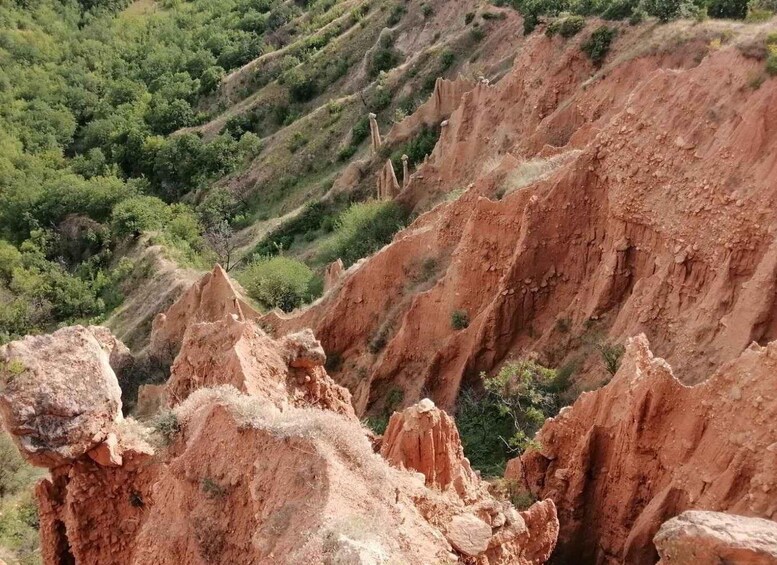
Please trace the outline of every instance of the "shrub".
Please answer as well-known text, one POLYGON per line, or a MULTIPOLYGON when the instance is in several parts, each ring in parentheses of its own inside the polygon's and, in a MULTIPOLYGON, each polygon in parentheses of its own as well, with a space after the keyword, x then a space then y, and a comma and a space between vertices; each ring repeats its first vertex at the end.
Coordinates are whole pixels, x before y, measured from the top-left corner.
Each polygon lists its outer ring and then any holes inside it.
POLYGON ((387 21, 387 27, 393 27, 399 23, 406 12, 406 7, 400 4, 398 4, 393 7, 391 12, 387 21))
POLYGON ((465 25, 469 25, 474 19, 475 17, 475 13, 473 12, 469 12, 465 14, 465 25))
POLYGON ((451 312, 451 327, 455 330, 459 330, 466 329, 469 325, 469 316, 467 311, 458 309, 451 312))
POLYGON ((251 297, 267 308, 279 308, 286 312, 290 312, 304 303, 312 299, 319 290, 320 280, 307 265, 297 260, 282 256, 258 259, 238 275, 238 279, 251 297))
POLYGON ((707 6, 708 16, 715 18, 722 18, 743 19, 747 16, 748 8, 748 4, 747 0, 711 0, 707 6))
POLYGON ((621 361, 625 350, 624 346, 620 344, 600 343, 598 347, 601 357, 606 369, 611 375, 615 375, 620 366, 621 361))
POLYGON ((441 54, 440 61, 441 70, 446 71, 452 66, 456 59, 456 55, 453 51, 447 50, 441 54))
POLYGON ((546 30, 546 34, 551 37, 557 33, 564 38, 571 38, 582 30, 585 26, 585 18, 581 16, 570 16, 560 20, 556 20, 550 24, 546 30))
POLYGON ((432 7, 425 3, 422 7, 422 14, 425 19, 427 19, 432 16, 434 12, 432 7))
POLYGON ((665 23, 680 16, 682 5, 682 0, 644 0, 644 8, 648 15, 653 16, 658 18, 660 22, 665 23))
POLYGON ((532 438, 546 418, 556 414, 559 408, 558 391, 561 387, 558 382, 556 372, 527 358, 507 363, 494 377, 488 377, 482 372, 483 391, 478 392, 473 389, 462 391, 457 406, 456 419, 465 453, 474 467, 487 476, 502 475, 507 459, 518 454, 534 444, 532 438))
POLYGON ((363 141, 369 137, 370 131, 369 118, 366 116, 361 117, 352 128, 351 144, 356 146, 360 145, 363 141))
POLYGON ((333 238, 325 251, 325 255, 330 260, 342 259, 346 266, 350 266, 360 259, 376 251, 391 241, 394 234, 404 226, 407 216, 400 206, 394 202, 368 201, 367 202, 354 204, 343 213, 337 221, 333 238))
POLYGON ((174 412, 169 410, 160 414, 153 422, 153 428, 161 437, 166 446, 174 441, 175 437, 181 430, 181 426, 177 416, 174 412))
POLYGON ((368 68, 368 73, 370 78, 374 79, 383 71, 387 71, 395 67, 402 59, 401 54, 390 45, 388 46, 382 46, 378 47, 371 57, 368 68))
POLYGON ((616 29, 605 26, 601 26, 592 33, 588 40, 585 41, 581 47, 595 65, 600 66, 604 60, 610 48, 611 43, 617 33, 616 29))

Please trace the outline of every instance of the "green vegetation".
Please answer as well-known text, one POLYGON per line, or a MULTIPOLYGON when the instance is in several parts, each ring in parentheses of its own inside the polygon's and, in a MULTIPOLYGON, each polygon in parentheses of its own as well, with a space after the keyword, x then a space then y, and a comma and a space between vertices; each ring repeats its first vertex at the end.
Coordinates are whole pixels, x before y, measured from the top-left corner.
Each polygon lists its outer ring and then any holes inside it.
POLYGON ((621 344, 614 344, 605 342, 601 342, 597 346, 603 363, 605 367, 610 375, 615 375, 620 366, 621 361, 625 351, 625 347, 621 344))
POLYGON ((371 254, 390 242, 395 233, 405 226, 407 215, 398 204, 392 201, 368 201, 351 205, 338 219, 332 239, 328 242, 323 256, 328 260, 342 259, 346 266, 350 266, 358 260, 371 254))
POLYGON ((37 505, 33 496, 33 482, 43 474, 25 463, 9 436, 0 430, 0 548, 11 551, 22 565, 32 565, 40 562, 38 551, 38 516, 37 505))
POLYGON ((284 256, 257 259, 238 275, 238 279, 252 298, 268 309, 279 308, 285 312, 289 312, 318 296, 323 290, 321 279, 306 265, 300 261, 284 256))
POLYGON ((209 254, 202 234, 209 227, 180 200, 239 168, 259 150, 258 138, 250 132, 231 130, 207 142, 193 132, 169 137, 169 133, 205 120, 202 98, 215 90, 223 74, 249 61, 268 49, 264 34, 279 29, 303 9, 277 0, 229 0, 215 4, 207 0, 161 3, 148 10, 122 10, 130 3, 124 1, 101 3, 40 0, 29 2, 4 2, 0 8, 0 161, 0 256, 4 259, 0 274, 0 343, 24 334, 49 330, 59 324, 100 320, 122 301, 121 282, 133 269, 114 254, 121 241, 148 231, 178 259, 197 265, 209 254))
POLYGON ((168 445, 172 443, 181 430, 181 426, 177 416, 174 412, 169 410, 159 414, 153 422, 153 429, 161 438, 164 444, 168 445))
POLYGON ((517 455, 534 444, 533 438, 547 417, 555 415, 560 408, 559 396, 568 386, 568 382, 558 376, 555 370, 547 368, 529 359, 521 359, 504 365, 496 375, 491 377, 481 374, 484 389, 480 391, 474 389, 464 390, 459 397, 456 419, 465 452, 474 467, 487 476, 495 476, 503 474, 505 464, 508 459, 517 455))
POLYGON ((469 325, 469 316, 467 311, 458 309, 451 312, 451 327, 455 330, 461 330, 467 328, 469 325))
POLYGON ((564 38, 571 38, 581 31, 585 26, 585 18, 581 16, 570 16, 568 17, 555 20, 546 28, 546 35, 551 37, 557 34, 561 35, 564 38))
POLYGON ((777 76, 777 33, 772 33, 767 38, 766 45, 767 43, 767 49, 766 72, 771 76, 777 76))
POLYGON ((609 50, 611 42, 617 34, 617 29, 606 26, 599 26, 582 45, 581 48, 589 57, 595 66, 600 66, 604 60, 609 50))
MULTIPOLYGON (((656 17, 662 23, 678 18, 698 18, 704 14, 717 18, 750 19, 751 14, 764 12, 772 15, 777 9, 772 0, 751 0, 748 6, 748 0, 609 0, 605 1, 549 0, 511 0, 510 4, 524 16, 524 34, 530 34, 541 21, 567 14, 566 21, 573 17, 600 17, 607 20, 628 20, 633 24, 639 23, 646 16, 656 17), (763 5, 770 2, 770 6, 763 5)), ((558 23, 552 22, 547 29, 550 36, 560 31, 558 23)), ((578 32, 573 29, 581 24, 569 22, 572 27, 566 30, 570 37, 578 32)))
POLYGON ((404 390, 394 387, 387 392, 384 397, 384 403, 383 410, 376 415, 367 417, 363 423, 372 430, 375 434, 380 435, 384 434, 387 428, 391 416, 395 411, 399 409, 404 399, 404 390))

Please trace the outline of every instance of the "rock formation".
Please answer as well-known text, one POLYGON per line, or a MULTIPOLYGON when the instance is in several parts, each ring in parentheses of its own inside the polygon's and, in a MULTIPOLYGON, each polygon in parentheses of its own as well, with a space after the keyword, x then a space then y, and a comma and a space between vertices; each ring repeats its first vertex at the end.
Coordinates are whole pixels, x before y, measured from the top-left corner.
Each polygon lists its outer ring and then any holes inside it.
POLYGON ((322 348, 309 330, 284 337, 280 342, 276 342, 250 320, 239 320, 233 313, 216 322, 204 322, 191 325, 186 332, 181 350, 172 367, 165 395, 171 405, 177 405, 197 389, 229 384, 245 394, 266 399, 282 408, 291 403, 302 406, 316 406, 348 416, 355 417, 347 389, 334 384, 323 369, 326 358, 322 348))
POLYGON ((327 265, 324 275, 324 290, 325 292, 333 288, 338 283, 344 272, 344 265, 341 259, 338 259, 327 265))
POLYGON ((680 384, 665 361, 652 356, 644 335, 629 340, 620 370, 605 388, 583 394, 572 407, 566 408, 538 432, 539 451, 529 451, 522 459, 529 486, 534 495, 555 500, 561 526, 558 555, 591 563, 627 563, 636 565, 654 563, 658 559, 651 541, 662 523, 688 509, 721 511, 770 519, 777 518, 777 431, 773 424, 777 415, 777 341, 764 348, 754 344, 733 361, 723 366, 704 383, 691 387, 680 384))
POLYGON ((392 200, 400 193, 401 189, 396 176, 392 162, 389 158, 378 176, 377 185, 377 196, 378 200, 392 200))
POLYGON ((401 412, 395 412, 391 417, 382 441, 381 454, 388 462, 396 466, 417 471, 425 475, 427 485, 444 490, 451 488, 464 500, 471 500, 477 497, 476 486, 479 482, 464 455, 459 438, 458 431, 452 418, 437 408, 431 400, 425 399, 401 412))
POLYGON ((371 139, 371 147, 373 154, 377 154, 379 150, 382 145, 382 141, 380 133, 379 126, 376 119, 378 117, 373 112, 368 115, 369 120, 371 139))
POLYGON ((403 171, 402 188, 405 188, 408 184, 410 180, 409 166, 408 163, 409 158, 405 153, 402 156, 403 171))
POLYGON ((211 318, 222 309, 224 292, 212 292, 210 274, 164 316, 186 326, 165 395, 155 388, 149 397, 167 397, 173 410, 158 416, 154 430, 121 415, 119 384, 109 362, 112 352, 123 351, 121 344, 103 328, 66 328, 51 335, 27 338, 1 348, 4 385, 0 403, 4 423, 29 462, 49 468, 51 477, 40 482, 36 490, 40 508, 42 551, 45 563, 92 563, 126 565, 153 563, 403 563, 423 565, 429 563, 544 564, 554 548, 559 526, 553 501, 543 501, 522 512, 492 497, 464 458, 453 421, 428 401, 392 418, 392 433, 383 444, 391 465, 373 451, 369 434, 355 417, 347 391, 332 382, 324 370, 325 352, 309 329, 273 340, 251 320, 229 311, 213 322, 187 307, 196 301, 211 318))
POLYGON ((414 113, 393 126, 387 137, 386 142, 392 144, 398 144, 406 141, 415 135, 422 127, 433 127, 449 117, 460 104, 463 96, 475 87, 475 83, 462 77, 452 80, 437 78, 433 92, 430 98, 416 109, 414 113))
POLYGON ((149 348, 150 355, 163 359, 173 360, 179 351, 188 326, 197 322, 212 322, 220 320, 229 314, 236 314, 240 320, 249 319, 259 319, 259 314, 244 299, 221 266, 217 265, 211 273, 203 277, 186 291, 165 313, 157 315, 153 323, 149 348))
POLYGON ((688 511, 664 523, 654 539, 660 558, 659 565, 695 565, 705 563, 732 563, 772 565, 777 564, 777 525, 774 521, 755 518, 750 518, 714 512, 696 511, 688 511))

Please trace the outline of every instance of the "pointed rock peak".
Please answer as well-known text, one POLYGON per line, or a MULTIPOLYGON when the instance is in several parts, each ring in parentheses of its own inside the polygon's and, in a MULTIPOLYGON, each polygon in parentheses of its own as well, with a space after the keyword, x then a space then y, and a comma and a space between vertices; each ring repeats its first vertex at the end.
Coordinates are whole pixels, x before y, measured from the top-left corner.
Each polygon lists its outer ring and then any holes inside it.
POLYGON ((444 490, 451 488, 462 498, 469 499, 475 496, 479 487, 479 481, 463 452, 458 431, 452 418, 434 405, 433 401, 427 398, 414 405, 392 415, 382 443, 381 455, 394 466, 417 471, 425 476, 427 485, 444 490))
POLYGON ((180 347, 187 328, 194 323, 219 321, 226 315, 235 315, 238 320, 250 319, 255 320, 261 316, 246 301, 222 267, 217 264, 211 272, 206 274, 183 294, 166 312, 158 315, 153 323, 149 349, 149 353, 154 357, 172 362, 180 347))

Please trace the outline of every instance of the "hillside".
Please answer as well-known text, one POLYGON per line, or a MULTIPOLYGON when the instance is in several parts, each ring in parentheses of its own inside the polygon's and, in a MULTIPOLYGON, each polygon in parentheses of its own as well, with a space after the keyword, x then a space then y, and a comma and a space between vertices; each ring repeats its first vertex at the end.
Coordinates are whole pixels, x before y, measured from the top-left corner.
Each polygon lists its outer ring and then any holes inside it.
POLYGON ((615 0, 602 2, 386 0, 70 1, 7 2, 0 9, 0 412, 7 434, 0 432, 0 564, 82 562, 543 563, 692 563, 718 555, 775 555, 769 525, 730 517, 777 519, 771 461, 775 440, 768 424, 777 406, 769 385, 772 343, 777 338, 774 241, 777 164, 777 7, 766 0, 615 0), (736 543, 710 538, 718 523, 736 532, 736 543), (119 504, 94 502, 97 489, 119 504), (254 462, 278 457, 272 469, 254 462), (224 456, 239 441, 247 449, 224 456), (157 533, 172 523, 169 540, 157 533))

